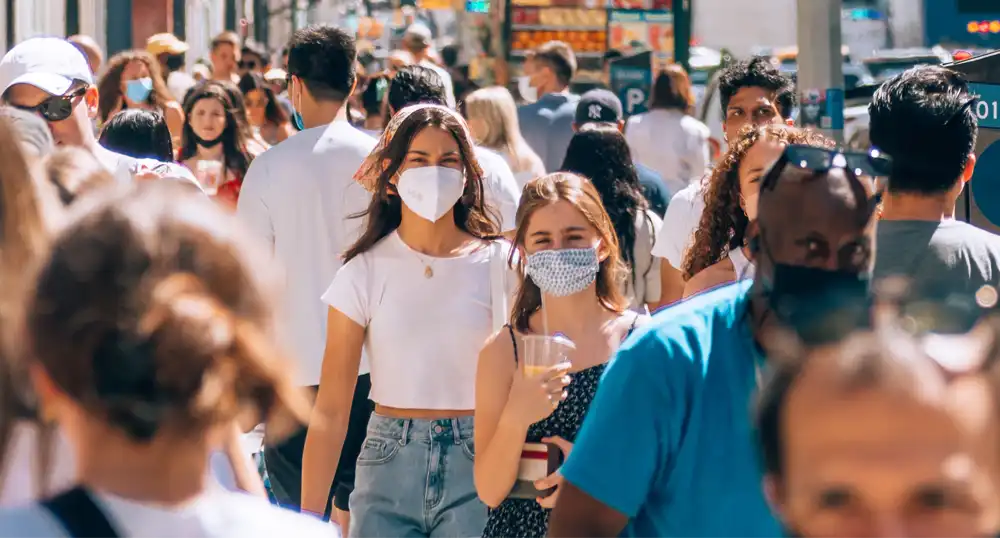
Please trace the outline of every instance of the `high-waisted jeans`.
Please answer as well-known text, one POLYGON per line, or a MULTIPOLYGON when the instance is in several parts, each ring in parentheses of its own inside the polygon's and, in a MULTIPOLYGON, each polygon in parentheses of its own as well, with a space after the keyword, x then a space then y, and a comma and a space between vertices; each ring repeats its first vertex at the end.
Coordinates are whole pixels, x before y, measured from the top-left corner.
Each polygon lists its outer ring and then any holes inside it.
POLYGON ((487 507, 479 500, 474 486, 473 469, 474 449, 472 417, 432 420, 388 418, 374 413, 369 422, 366 438, 357 462, 355 489, 350 498, 351 520, 350 537, 389 538, 422 536, 433 537, 477 537, 482 535, 487 516, 487 507))

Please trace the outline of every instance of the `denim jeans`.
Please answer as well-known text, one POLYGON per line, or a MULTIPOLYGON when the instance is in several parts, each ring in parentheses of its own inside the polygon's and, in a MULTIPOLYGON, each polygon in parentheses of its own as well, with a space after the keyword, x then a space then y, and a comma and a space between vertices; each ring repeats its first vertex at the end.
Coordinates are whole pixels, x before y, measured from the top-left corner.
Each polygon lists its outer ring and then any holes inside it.
POLYGON ((472 417, 432 420, 390 418, 373 414, 370 419, 366 438, 357 462, 355 489, 350 498, 351 520, 349 536, 367 538, 424 536, 431 537, 477 537, 482 535, 487 516, 487 507, 479 500, 474 486, 473 471, 474 446, 472 417))

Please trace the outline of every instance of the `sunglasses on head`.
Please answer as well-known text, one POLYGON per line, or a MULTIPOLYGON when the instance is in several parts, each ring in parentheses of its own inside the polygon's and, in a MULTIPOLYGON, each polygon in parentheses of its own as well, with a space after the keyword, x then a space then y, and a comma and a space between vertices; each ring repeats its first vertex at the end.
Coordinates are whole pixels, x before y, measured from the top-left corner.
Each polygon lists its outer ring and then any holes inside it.
POLYGON ((835 168, 843 169, 857 177, 865 176, 874 178, 890 176, 892 168, 892 158, 876 148, 872 148, 865 152, 834 150, 803 145, 788 145, 784 150, 781 156, 766 175, 761 184, 762 188, 773 186, 782 172, 789 167, 807 170, 816 174, 823 174, 835 168))
POLYGON ((66 120, 72 113, 75 99, 84 95, 87 90, 87 86, 81 86, 63 95, 50 97, 37 105, 32 107, 12 105, 15 108, 40 115, 44 119, 49 122, 56 122, 66 120))

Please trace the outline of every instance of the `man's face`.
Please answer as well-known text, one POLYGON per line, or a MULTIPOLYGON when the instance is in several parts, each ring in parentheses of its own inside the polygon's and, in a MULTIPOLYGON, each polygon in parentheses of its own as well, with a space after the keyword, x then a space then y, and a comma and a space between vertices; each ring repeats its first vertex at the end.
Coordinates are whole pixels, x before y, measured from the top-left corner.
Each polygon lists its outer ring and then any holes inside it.
POLYGON ((776 263, 822 269, 862 273, 870 271, 874 258, 874 239, 875 219, 867 218, 869 199, 874 192, 873 182, 867 178, 860 178, 860 185, 849 178, 843 169, 835 168, 817 177, 814 172, 787 165, 771 191, 761 192, 758 205, 759 217, 752 230, 759 233, 757 254, 755 258, 758 274, 771 278, 776 263))
POLYGON ((256 72, 262 75, 266 66, 264 59, 255 54, 248 54, 246 55, 242 55, 239 62, 239 71, 241 75, 251 72, 256 72))
POLYGON ((213 68, 217 72, 231 73, 236 70, 239 59, 239 50, 230 43, 222 43, 215 47, 210 56, 213 68))
POLYGON ((782 421, 784 476, 771 489, 785 525, 794 535, 854 537, 889 536, 963 537, 994 535, 1000 526, 1000 435, 996 404, 984 376, 969 376, 946 384, 938 367, 928 361, 923 369, 913 365, 914 377, 896 385, 860 387, 836 381, 845 374, 834 365, 833 347, 815 352, 787 396, 782 421))
POLYGON ((776 96, 774 92, 758 87, 745 87, 738 90, 730 100, 727 107, 723 127, 727 140, 736 140, 741 128, 750 123, 757 125, 772 123, 783 123, 776 101, 776 96))
POLYGON ((539 89, 547 82, 551 71, 544 63, 536 60, 526 61, 524 65, 524 75, 528 78, 530 86, 539 89))
MULTIPOLYGON (((86 93, 71 100, 72 104, 72 111, 69 117, 60 121, 46 121, 57 145, 74 146, 80 147, 85 146, 88 139, 93 137, 93 127, 90 120, 97 114, 97 89, 91 86, 86 93)), ((5 101, 16 108, 34 108, 54 96, 34 86, 26 84, 17 84, 8 89, 4 97, 5 101)), ((71 94, 80 86, 73 86, 67 94, 71 94)))

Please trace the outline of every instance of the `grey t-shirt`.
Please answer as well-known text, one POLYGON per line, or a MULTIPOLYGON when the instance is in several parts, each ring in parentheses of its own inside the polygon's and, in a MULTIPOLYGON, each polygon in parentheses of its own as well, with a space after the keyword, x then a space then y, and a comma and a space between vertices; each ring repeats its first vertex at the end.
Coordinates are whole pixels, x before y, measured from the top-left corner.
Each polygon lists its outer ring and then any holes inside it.
POLYGON ((518 108, 518 118, 523 138, 542 160, 545 170, 551 173, 560 170, 573 134, 573 123, 579 95, 561 93, 544 95, 535 103, 524 105, 518 108))
POLYGON ((997 286, 1000 281, 1000 237, 962 221, 952 220, 941 221, 883 220, 878 223, 876 259, 874 274, 876 279, 892 276, 905 276, 910 278, 914 290, 920 293, 938 296, 952 293, 974 293, 986 284, 997 286))

